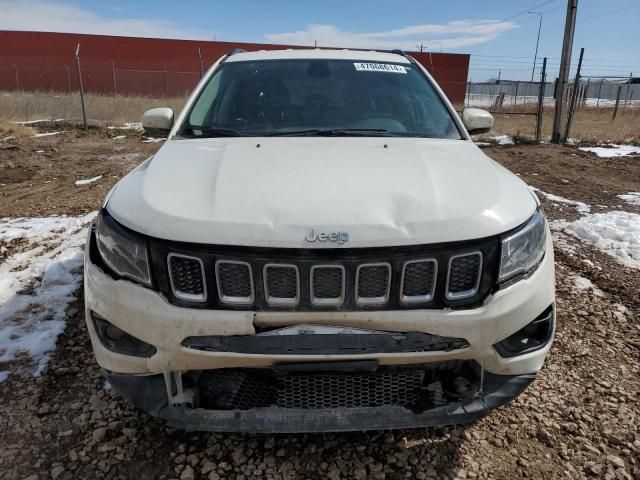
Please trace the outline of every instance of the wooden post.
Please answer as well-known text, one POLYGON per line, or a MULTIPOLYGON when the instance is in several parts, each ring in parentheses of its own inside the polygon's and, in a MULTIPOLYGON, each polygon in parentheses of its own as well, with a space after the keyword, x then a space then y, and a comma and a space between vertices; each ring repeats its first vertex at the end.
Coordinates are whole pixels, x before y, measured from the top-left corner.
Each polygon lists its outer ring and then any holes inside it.
POLYGON ((559 143, 561 138, 561 132, 563 112, 567 84, 569 79, 569 72, 577 12, 578 0, 568 0, 563 43, 555 108, 554 121, 551 139, 553 143, 559 143))
POLYGON ((116 73, 115 67, 115 63, 116 62, 112 61, 112 70, 113 86, 114 98, 117 94, 116 73))
POLYGON ((576 71, 571 99, 565 131, 564 138, 564 143, 568 140, 577 103, 577 98, 579 94, 580 88, 580 76, 582 63, 584 52, 584 48, 581 48, 578 65, 576 71))
POLYGON ((618 88, 617 94, 616 101, 613 114, 612 121, 616 118, 619 106, 620 99, 622 91, 622 85, 619 85, 618 88))
POLYGON ((78 42, 76 52, 76 62, 79 84, 81 104, 83 118, 83 122, 85 129, 87 126, 86 113, 84 97, 83 84, 81 71, 79 50, 80 52, 80 44, 78 42))
POLYGON ((540 83, 538 99, 538 109, 536 121, 536 142, 539 143, 541 142, 542 128, 542 124, 545 88, 546 84, 546 70, 547 58, 544 56, 541 75, 540 79, 540 83))

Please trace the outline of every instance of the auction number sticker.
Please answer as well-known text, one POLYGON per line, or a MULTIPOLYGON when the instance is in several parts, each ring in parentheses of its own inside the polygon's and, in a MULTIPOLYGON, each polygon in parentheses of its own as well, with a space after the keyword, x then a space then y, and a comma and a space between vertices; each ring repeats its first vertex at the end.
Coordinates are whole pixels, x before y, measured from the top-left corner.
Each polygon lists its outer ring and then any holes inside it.
POLYGON ((408 73, 404 66, 392 64, 370 63, 354 63, 354 66, 357 71, 382 72, 405 74, 408 73))

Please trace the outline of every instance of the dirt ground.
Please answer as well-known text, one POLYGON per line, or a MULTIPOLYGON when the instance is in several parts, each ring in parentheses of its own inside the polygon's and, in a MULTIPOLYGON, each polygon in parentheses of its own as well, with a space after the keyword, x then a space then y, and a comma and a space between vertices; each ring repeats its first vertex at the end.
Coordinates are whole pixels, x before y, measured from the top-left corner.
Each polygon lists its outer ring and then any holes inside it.
MULTIPOLYGON (((535 383, 511 404, 470 425, 444 428, 338 434, 290 435, 256 435, 193 433, 170 430, 160 421, 139 413, 107 388, 93 357, 84 323, 81 299, 67 310, 67 326, 44 374, 40 378, 12 376, 0 385, 0 479, 182 479, 356 479, 573 478, 640 479, 640 274, 635 270, 561 232, 555 232, 558 318, 556 339, 549 356, 535 383), (576 274, 592 281, 596 288, 576 289, 576 274)), ((64 124, 49 128, 65 134, 0 142, 0 217, 76 214, 97 210, 108 190, 116 181, 157 149, 160 143, 143 143, 141 135, 133 130, 93 129, 83 132, 64 124), (94 183, 76 187, 74 181, 103 176, 94 183)), ((640 190, 640 158, 601 159, 572 147, 520 145, 485 148, 485 152, 539 190, 590 204, 593 212, 617 209, 640 213, 640 208, 624 204, 616 195, 640 190)), ((574 219, 579 216, 572 206, 554 202, 541 195, 549 220, 574 219)))

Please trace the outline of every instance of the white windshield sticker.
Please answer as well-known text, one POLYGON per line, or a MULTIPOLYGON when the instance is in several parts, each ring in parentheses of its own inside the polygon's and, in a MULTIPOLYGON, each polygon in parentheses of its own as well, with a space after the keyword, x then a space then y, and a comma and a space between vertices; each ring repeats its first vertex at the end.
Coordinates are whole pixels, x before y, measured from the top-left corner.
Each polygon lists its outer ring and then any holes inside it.
POLYGON ((392 64, 370 63, 354 63, 355 69, 358 71, 381 72, 386 72, 395 73, 406 74, 407 72, 404 66, 392 64))

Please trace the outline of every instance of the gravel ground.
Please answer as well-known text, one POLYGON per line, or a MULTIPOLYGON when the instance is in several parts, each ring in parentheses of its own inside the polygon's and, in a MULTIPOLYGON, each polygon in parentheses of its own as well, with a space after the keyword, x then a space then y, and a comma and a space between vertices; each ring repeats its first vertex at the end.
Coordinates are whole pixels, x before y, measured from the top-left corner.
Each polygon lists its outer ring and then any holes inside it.
MULTIPOLYGON (((93 358, 85 328, 81 301, 74 303, 67 311, 68 323, 44 376, 37 378, 12 375, 0 385, 0 479, 156 479, 298 479, 353 479, 574 478, 640 479, 640 282, 638 273, 571 237, 556 233, 558 327, 555 342, 539 378, 514 402, 471 425, 443 428, 358 433, 299 435, 256 435, 192 433, 171 430, 157 420, 136 411, 107 387, 93 358), (576 289, 576 274, 592 281, 596 288, 576 289)), ((73 144, 61 136, 19 140, 15 149, 0 150, 0 197, 11 198, 9 204, 3 201, 0 216, 59 214, 95 210, 110 185, 158 146, 141 143, 139 136, 127 137, 121 159, 104 160, 100 155, 114 154, 115 131, 97 131, 86 134, 72 133, 73 144), (36 169, 27 180, 16 175, 23 162, 33 162, 33 152, 47 147, 72 163, 70 167, 51 156, 51 165, 36 169), (64 179, 53 195, 25 187, 45 182, 47 177, 64 179), (105 174, 98 185, 75 187, 72 180, 105 174), (10 159, 16 178, 7 180, 6 164, 10 159), (79 207, 70 200, 81 191, 79 207), (139 153, 137 160, 126 154, 139 153)), ((607 163, 573 148, 542 146, 489 147, 486 152, 542 191, 611 208, 620 204, 617 194, 640 190, 639 159, 617 159, 607 163)), ((574 208, 542 199, 551 220, 578 218, 574 208)))

